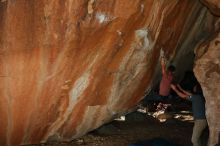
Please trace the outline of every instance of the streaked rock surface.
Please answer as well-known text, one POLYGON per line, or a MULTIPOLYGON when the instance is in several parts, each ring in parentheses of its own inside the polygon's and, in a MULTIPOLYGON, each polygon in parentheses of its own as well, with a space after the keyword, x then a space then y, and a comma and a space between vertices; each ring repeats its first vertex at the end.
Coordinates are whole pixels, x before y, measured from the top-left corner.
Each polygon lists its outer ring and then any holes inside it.
POLYGON ((216 15, 220 16, 220 1, 218 0, 201 0, 202 4, 203 2, 205 6, 206 5, 213 14, 216 15))
POLYGON ((144 1, 140 0, 31 0, 1 0, 0 5, 0 108, 1 121, 0 134, 0 145, 15 145, 44 142, 48 140, 70 140, 88 132, 111 120, 119 114, 126 112, 137 104, 143 96, 145 91, 149 91, 159 70, 158 62, 162 49, 169 60, 177 64, 179 60, 193 50, 196 44, 213 32, 215 19, 199 1, 185 0, 148 0, 144 1))

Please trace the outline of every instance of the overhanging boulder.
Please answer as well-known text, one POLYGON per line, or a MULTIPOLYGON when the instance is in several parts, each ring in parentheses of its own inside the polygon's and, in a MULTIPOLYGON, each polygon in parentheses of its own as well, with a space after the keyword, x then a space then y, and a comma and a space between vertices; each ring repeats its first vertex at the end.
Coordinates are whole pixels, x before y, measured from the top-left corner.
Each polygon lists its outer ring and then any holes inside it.
MULTIPOLYGON (((149 0, 145 1, 137 0, 89 0, 85 1, 79 0, 13 0, 1 0, 0 5, 0 94, 0 113, 1 117, 0 138, 0 145, 14 145, 44 142, 49 139, 58 140, 70 140, 80 136, 110 121, 119 114, 126 112, 137 104, 143 97, 144 93, 151 89, 152 85, 158 80, 160 52, 163 50, 169 61, 179 66, 181 58, 191 53, 197 44, 214 32, 214 25, 218 18, 213 17, 206 8, 201 5, 199 1, 181 0, 163 1, 149 0)), ((181 72, 191 67, 193 56, 186 62, 181 72)))

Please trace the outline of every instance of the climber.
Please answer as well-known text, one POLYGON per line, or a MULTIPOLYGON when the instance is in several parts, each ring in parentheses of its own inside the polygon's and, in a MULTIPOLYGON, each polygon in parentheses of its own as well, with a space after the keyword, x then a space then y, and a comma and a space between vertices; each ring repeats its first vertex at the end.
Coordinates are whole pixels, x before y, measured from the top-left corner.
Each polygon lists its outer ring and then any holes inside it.
POLYGON ((159 94, 162 101, 163 100, 168 100, 168 97, 170 93, 171 86, 170 86, 173 80, 175 69, 176 69, 175 66, 171 65, 167 68, 167 71, 166 68, 166 62, 167 62, 164 56, 162 56, 161 59, 161 66, 162 74, 162 78, 160 82, 159 94))
POLYGON ((205 113, 205 99, 202 93, 202 91, 201 87, 198 82, 193 88, 191 92, 189 91, 184 90, 180 85, 177 85, 171 84, 171 88, 177 93, 177 95, 184 99, 188 100, 192 102, 192 109, 194 120, 194 124, 192 136, 191 140, 193 144, 193 146, 201 146, 200 136, 201 136, 204 129, 206 128, 207 124, 205 113))

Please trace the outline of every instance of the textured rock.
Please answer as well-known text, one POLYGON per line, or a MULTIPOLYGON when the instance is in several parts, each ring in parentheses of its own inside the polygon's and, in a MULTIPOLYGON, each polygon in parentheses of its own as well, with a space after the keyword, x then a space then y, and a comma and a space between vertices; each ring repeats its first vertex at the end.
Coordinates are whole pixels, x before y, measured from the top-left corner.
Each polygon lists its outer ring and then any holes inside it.
POLYGON ((220 1, 218 0, 201 0, 210 10, 214 15, 216 15, 220 16, 220 1))
POLYGON ((158 72, 158 65, 161 48, 163 48, 165 54, 171 61, 176 54, 176 63, 180 58, 177 52, 182 52, 184 57, 184 52, 190 52, 201 39, 205 39, 207 35, 213 32, 213 23, 215 19, 198 1, 186 0, 145 0, 86 0, 48 0, 1 0, 0 5, 0 108, 1 121, 0 134, 0 145, 13 145, 44 142, 48 140, 70 140, 86 133, 113 119, 116 115, 127 111, 136 105, 142 97, 145 91, 150 89, 153 81, 154 74, 158 72))
MULTIPOLYGON (((220 99, 220 88, 219 90, 220 84, 220 33, 218 32, 217 32, 213 39, 209 42, 206 42, 198 48, 196 52, 198 57, 194 71, 198 79, 201 84, 206 100, 206 113, 208 120, 209 127, 210 133, 210 146, 214 146, 218 143, 219 139, 220 129, 220 99), (202 51, 205 50, 204 52, 202 51)), ((218 27, 219 31, 220 27, 218 27)))

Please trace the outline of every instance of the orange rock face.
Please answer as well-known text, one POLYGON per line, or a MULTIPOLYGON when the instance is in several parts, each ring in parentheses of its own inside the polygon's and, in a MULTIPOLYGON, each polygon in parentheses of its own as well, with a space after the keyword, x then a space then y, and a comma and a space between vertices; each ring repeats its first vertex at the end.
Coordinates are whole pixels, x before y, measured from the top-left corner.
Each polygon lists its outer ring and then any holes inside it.
POLYGON ((0 113, 1 117, 0 136, 0 145, 15 145, 44 142, 49 139, 58 140, 70 140, 86 133, 113 119, 117 115, 127 111, 138 103, 146 90, 150 90, 154 75, 157 71, 161 48, 171 61, 182 43, 189 46, 186 50, 193 49, 194 45, 186 38, 200 36, 196 42, 204 37, 197 34, 211 33, 214 19, 198 1, 186 0, 170 0, 165 1, 157 0, 85 0, 16 0, 1 0, 0 5, 0 100, 0 113))

